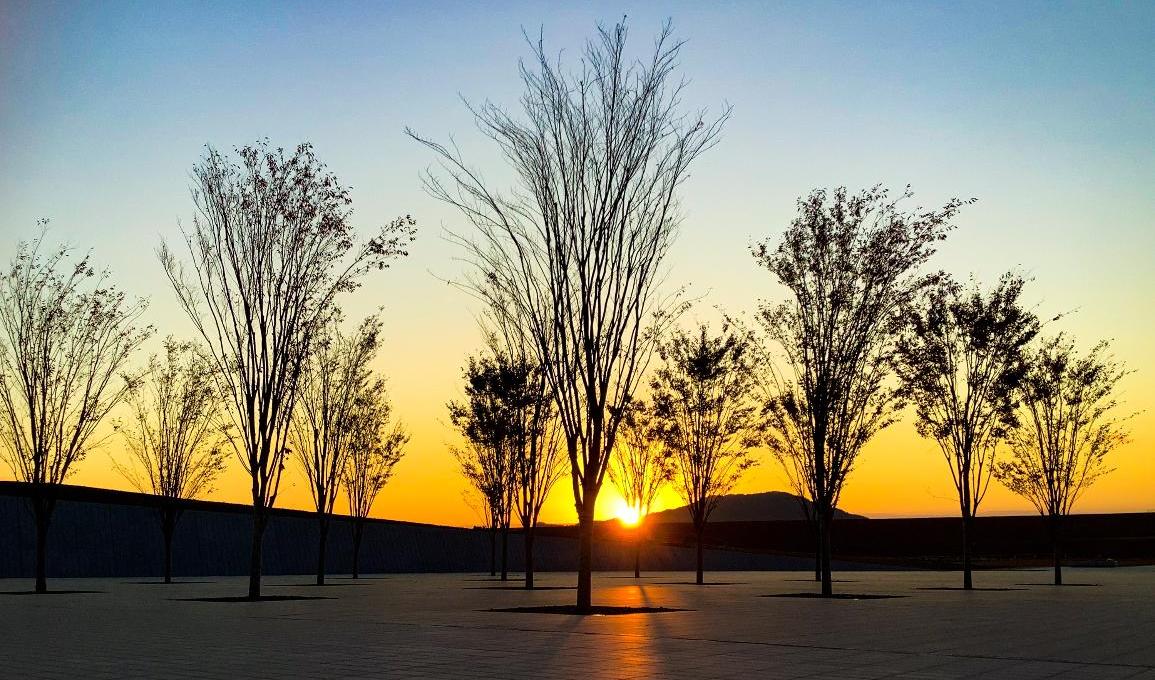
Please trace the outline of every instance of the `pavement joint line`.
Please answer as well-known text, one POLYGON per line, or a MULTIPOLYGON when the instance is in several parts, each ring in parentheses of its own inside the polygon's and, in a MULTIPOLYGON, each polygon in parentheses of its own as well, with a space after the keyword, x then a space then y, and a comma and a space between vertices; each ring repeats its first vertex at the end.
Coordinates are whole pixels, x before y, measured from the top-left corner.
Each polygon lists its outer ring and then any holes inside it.
MULTIPOLYGON (((1019 662, 1052 663, 1075 666, 1089 666, 1105 668, 1122 668, 1142 670, 1155 670, 1155 665, 1093 661, 1080 661, 1071 659, 940 652, 930 652, 860 647, 746 640, 732 640, 694 636, 672 635, 648 635, 590 630, 573 630, 565 631, 517 626, 480 625, 441 623, 418 623, 391 621, 360 621, 359 623, 376 626, 397 626, 415 628, 438 628, 460 630, 488 630, 546 634, 558 636, 582 635, 586 636, 624 638, 643 640, 664 640, 786 648, 792 649, 889 654, 899 656, 944 659, 1005 661, 1019 662)), ((321 621, 355 623, 346 618, 279 616, 256 616, 249 618, 271 620, 290 620, 302 622, 316 622, 321 621)))

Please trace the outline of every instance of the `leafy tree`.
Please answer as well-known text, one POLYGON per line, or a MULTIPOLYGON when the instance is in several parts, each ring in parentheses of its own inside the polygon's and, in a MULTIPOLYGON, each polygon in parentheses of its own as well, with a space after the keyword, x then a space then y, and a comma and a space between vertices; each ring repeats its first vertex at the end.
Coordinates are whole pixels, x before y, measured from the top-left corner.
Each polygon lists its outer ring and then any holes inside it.
POLYGON ((475 273, 467 285, 482 297, 494 293, 509 303, 515 317, 533 341, 537 364, 544 369, 559 414, 570 470, 579 526, 578 611, 589 612, 592 598, 592 540, 597 499, 605 478, 622 410, 638 387, 658 334, 646 330, 669 323, 673 302, 660 294, 662 264, 680 219, 675 192, 687 176, 691 163, 716 142, 727 113, 713 122, 680 112, 683 83, 674 77, 682 42, 672 41, 669 25, 659 34, 650 58, 637 62, 626 55, 627 28, 621 22, 611 28, 599 27, 597 38, 587 43, 578 72, 566 73, 546 52, 541 40, 534 47, 533 60, 520 68, 524 89, 520 116, 489 102, 473 109, 479 128, 496 143, 521 184, 517 190, 503 195, 470 167, 456 150, 410 134, 438 154, 447 182, 428 174, 425 184, 431 193, 459 209, 475 228, 475 234, 457 236, 475 273))
POLYGON ((622 420, 609 472, 610 479, 627 505, 637 513, 638 522, 635 531, 635 543, 634 578, 640 578, 642 534, 645 522, 662 487, 673 479, 673 460, 658 431, 651 411, 642 401, 633 401, 628 405, 622 420))
POLYGON ((399 422, 392 423, 392 408, 388 400, 384 378, 370 380, 368 387, 357 394, 349 425, 351 432, 342 480, 346 491, 352 522, 353 545, 352 578, 359 578, 360 553, 365 523, 380 492, 392 476, 395 467, 402 458, 410 436, 399 422))
POLYGON ((889 359, 899 328, 897 311, 935 279, 914 273, 933 255, 936 243, 945 238, 952 219, 964 203, 954 198, 941 209, 902 211, 899 203, 911 195, 908 189, 896 200, 878 186, 853 195, 842 187, 830 192, 820 188, 798 202, 798 214, 779 240, 758 242, 751 251, 755 257, 790 293, 785 302, 761 304, 758 319, 770 343, 778 350, 782 370, 768 368, 767 444, 787 472, 807 480, 798 486, 811 494, 819 537, 823 595, 831 595, 830 527, 842 488, 866 442, 878 431, 892 423, 900 400, 889 382, 889 359))
POLYGON ((972 589, 971 548, 974 518, 991 481, 997 447, 1014 425, 1015 397, 1025 370, 1025 349, 1041 328, 1038 319, 1020 303, 1025 280, 1008 273, 986 294, 974 284, 966 288, 946 276, 921 297, 902 309, 902 333, 895 348, 895 368, 902 385, 900 394, 915 406, 916 428, 920 435, 937 442, 950 470, 958 497, 963 526, 963 588, 972 589))
POLYGON ((1107 466, 1107 454, 1130 440, 1125 423, 1130 417, 1117 415, 1118 403, 1115 393, 1118 383, 1129 372, 1110 356, 1108 343, 1101 342, 1081 356, 1072 341, 1061 334, 1044 340, 1028 358, 1026 375, 1021 384, 1017 426, 1010 431, 1012 457, 997 466, 995 475, 1007 488, 1031 502, 1042 516, 1048 519, 1053 549, 1054 584, 1062 585, 1061 560, 1062 523, 1079 498, 1099 478, 1111 471, 1107 466))
POLYGON ((300 392, 293 418, 292 442, 295 447, 298 461, 309 482, 309 488, 317 515, 319 535, 316 581, 317 585, 324 585, 326 547, 330 520, 356 432, 353 423, 362 393, 372 388, 369 364, 375 357, 380 347, 381 321, 376 317, 369 317, 349 336, 341 332, 336 318, 329 323, 315 343, 303 369, 300 392))
POLYGON ((405 249, 414 237, 413 219, 401 217, 382 227, 374 237, 359 243, 350 224, 350 194, 317 158, 309 144, 300 144, 291 155, 262 142, 239 149, 235 160, 210 147, 193 172, 192 198, 196 209, 191 230, 183 234, 192 264, 187 270, 166 243, 157 252, 182 306, 205 341, 215 362, 238 439, 237 455, 252 481, 253 526, 248 598, 259 599, 261 582, 261 546, 269 510, 274 504, 285 465, 301 374, 315 340, 334 314, 338 295, 354 290, 367 270, 385 267, 393 259, 407 254, 405 249))
POLYGON ((142 380, 134 386, 127 397, 133 413, 130 421, 119 426, 133 460, 129 465, 117 465, 118 470, 141 492, 153 494, 161 499, 160 516, 164 547, 164 583, 172 583, 172 539, 183 510, 183 501, 211 491, 213 483, 224 470, 228 432, 220 423, 221 401, 215 375, 216 365, 201 353, 195 343, 179 342, 170 336, 165 340, 163 358, 152 356, 142 380))
POLYGON ((146 302, 132 301, 110 284, 108 273, 95 270, 88 255, 74 261, 67 247, 52 250, 45 247, 43 230, 33 242, 20 242, 6 272, 0 278, 0 440, 16 480, 31 484, 31 504, 36 527, 36 593, 47 592, 46 543, 56 499, 56 491, 86 454, 104 440, 94 436, 100 422, 126 397, 136 379, 121 374, 132 354, 152 332, 152 327, 136 327, 146 302))
POLYGON ((760 415, 752 398, 755 388, 755 368, 750 337, 727 325, 715 336, 704 323, 693 334, 678 330, 658 349, 662 362, 651 383, 654 415, 673 461, 680 495, 687 505, 696 536, 697 550, 696 584, 703 584, 703 535, 710 516, 722 496, 730 491, 744 473, 756 463, 749 453, 760 441, 760 415))

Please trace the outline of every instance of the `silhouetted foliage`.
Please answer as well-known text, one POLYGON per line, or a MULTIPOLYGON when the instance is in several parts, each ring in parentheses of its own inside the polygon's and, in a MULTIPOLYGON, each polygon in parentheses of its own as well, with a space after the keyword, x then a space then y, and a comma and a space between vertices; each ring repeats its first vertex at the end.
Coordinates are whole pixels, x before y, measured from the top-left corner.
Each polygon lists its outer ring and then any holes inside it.
POLYGON ((946 276, 901 310, 902 333, 895 347, 894 364, 901 383, 900 394, 915 407, 917 433, 937 442, 950 469, 958 497, 963 526, 963 588, 972 588, 971 547, 973 520, 991 481, 997 447, 1014 425, 1015 394, 1026 369, 1024 350, 1041 328, 1038 319, 1020 303, 1025 281, 1008 273, 986 294, 974 284, 966 288, 946 276))
POLYGON ((381 321, 376 317, 369 317, 350 335, 343 334, 339 327, 339 318, 334 318, 319 333, 302 372, 300 391, 293 417, 293 430, 291 440, 296 452, 296 458, 309 482, 309 489, 318 518, 318 553, 316 585, 324 585, 326 546, 330 519, 356 431, 353 424, 362 394, 372 387, 369 363, 375 358, 380 346, 381 321))
POLYGON ((669 449, 665 446, 651 410, 640 399, 629 402, 621 420, 619 432, 610 462, 609 476, 625 503, 637 513, 637 525, 635 529, 635 554, 634 577, 641 578, 641 548, 645 522, 662 487, 673 479, 673 462, 669 449))
POLYGON ((387 396, 385 380, 377 376, 356 395, 354 408, 349 421, 350 434, 342 479, 346 490, 350 514, 353 519, 353 546, 352 575, 354 579, 359 578, 359 559, 365 521, 369 516, 376 498, 392 476, 394 468, 400 461, 410 437, 400 422, 392 422, 392 408, 387 396))
POLYGON ((1061 334, 1045 340, 1029 355, 1025 377, 1021 382, 1017 425, 1008 433, 1013 456, 996 466, 995 475, 1007 488, 1031 502, 1041 515, 1050 519, 1055 585, 1061 585, 1061 553, 1062 521, 1085 491, 1102 476, 1110 472, 1106 460, 1108 453, 1130 440, 1124 422, 1132 416, 1118 417, 1115 393, 1118 382, 1129 372, 1108 354, 1109 343, 1101 342, 1081 356, 1071 340, 1061 334))
POLYGON ((496 143, 520 182, 517 190, 501 194, 465 163, 458 151, 409 133, 436 153, 448 182, 427 174, 426 187, 435 196, 458 208, 475 227, 474 234, 456 236, 475 272, 467 285, 480 295, 499 295, 534 342, 537 364, 544 369, 559 412, 569 461, 580 535, 577 608, 584 611, 591 607, 592 535, 596 503, 607 469, 622 412, 638 385, 657 336, 647 328, 668 324, 673 303, 660 295, 661 265, 680 221, 675 194, 694 158, 714 144, 728 112, 713 122, 680 113, 683 83, 672 79, 682 43, 672 40, 669 24, 661 31, 649 60, 635 61, 625 55, 627 29, 621 22, 611 28, 599 27, 597 38, 587 43, 578 72, 568 74, 546 54, 542 40, 533 45, 533 61, 520 67, 524 90, 520 117, 490 102, 472 109, 480 129, 496 143))
POLYGON ((254 522, 249 589, 250 598, 260 597, 261 545, 268 508, 274 504, 285 465, 293 411, 301 373, 314 341, 335 312, 335 297, 356 288, 363 273, 404 255, 414 236, 413 219, 401 217, 382 227, 374 237, 359 243, 350 224, 350 194, 314 155, 311 145, 300 144, 291 155, 262 142, 239 149, 234 160, 209 147, 202 161, 193 168, 192 198, 196 209, 192 229, 183 234, 192 264, 187 270, 165 243, 157 252, 180 302, 204 340, 217 364, 239 441, 237 454, 252 479, 254 522))
POLYGON ((495 572, 496 534, 501 534, 501 580, 508 579, 508 534, 518 493, 519 480, 517 439, 522 435, 517 431, 521 425, 522 410, 529 407, 529 374, 531 367, 523 363, 515 364, 499 351, 470 358, 464 372, 466 400, 462 402, 450 402, 448 406, 451 422, 466 440, 466 447, 453 449, 463 474, 483 500, 482 509, 491 533, 491 572, 495 572))
POLYGON ((47 592, 45 556, 47 535, 55 503, 54 488, 64 482, 77 462, 101 442, 93 437, 100 422, 126 397, 136 378, 121 374, 130 356, 152 332, 152 328, 135 326, 146 305, 143 300, 132 301, 109 283, 109 273, 94 270, 88 255, 74 261, 69 248, 47 249, 43 221, 41 234, 32 242, 20 242, 7 270, 0 279, 0 438, 4 444, 4 453, 16 479, 33 484, 32 508, 36 526, 36 592, 47 592))
POLYGON ((911 195, 908 189, 897 199, 891 199, 886 190, 876 187, 851 195, 843 187, 830 192, 819 188, 798 202, 798 214, 779 241, 763 241, 752 248, 753 256, 789 290, 787 302, 761 305, 758 319, 769 341, 780 351, 781 373, 768 362, 767 444, 799 490, 805 490, 813 503, 818 532, 823 594, 832 594, 829 530, 842 488, 864 444, 894 420, 899 401, 896 391, 888 384, 888 362, 899 327, 897 311, 935 279, 913 273, 933 255, 936 243, 944 238, 963 202, 954 198, 941 209, 901 211, 899 203, 911 195))
POLYGON ((756 463, 749 451, 760 442, 760 418, 753 397, 756 387, 754 356, 749 335, 727 324, 714 336, 704 323, 692 334, 678 329, 658 348, 662 362, 651 383, 653 410, 658 428, 671 454, 679 492, 688 509, 697 539, 697 584, 703 584, 703 534, 711 514, 721 497, 728 493, 747 470, 756 463))
POLYGON ((195 343, 179 342, 170 336, 164 341, 164 357, 151 356, 143 378, 128 395, 132 418, 119 426, 134 462, 127 465, 115 464, 119 471, 141 492, 154 494, 162 499, 160 510, 164 549, 164 582, 170 584, 172 575, 172 538, 183 509, 179 502, 211 491, 212 484, 224 470, 228 432, 221 425, 221 396, 217 387, 215 362, 201 353, 195 343))

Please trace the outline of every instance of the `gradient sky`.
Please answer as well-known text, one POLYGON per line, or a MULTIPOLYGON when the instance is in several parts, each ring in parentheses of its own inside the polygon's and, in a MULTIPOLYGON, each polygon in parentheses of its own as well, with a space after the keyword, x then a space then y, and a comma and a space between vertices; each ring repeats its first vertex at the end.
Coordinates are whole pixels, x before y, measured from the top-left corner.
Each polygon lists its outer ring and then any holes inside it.
MULTIPOLYGON (((479 138, 459 97, 516 105, 518 59, 528 53, 520 31, 543 31, 549 50, 575 55, 596 24, 629 15, 633 47, 644 50, 667 16, 687 43, 681 59, 688 107, 735 107, 720 145, 697 163, 682 195, 686 219, 670 260, 670 285, 688 284, 702 300, 686 322, 717 318, 713 307, 749 315, 759 299, 779 300, 784 292, 747 254, 750 242, 778 235, 794 213, 794 200, 816 186, 912 185, 920 204, 940 204, 955 195, 980 199, 962 212, 933 266, 986 281, 1013 267, 1034 279, 1026 295, 1043 316, 1070 313, 1050 330, 1068 330, 1086 347, 1105 337, 1134 372, 1121 386, 1129 410, 1137 410, 1131 443, 1112 456, 1117 470, 1088 492, 1077 511, 1155 510, 1155 362, 1151 349, 1155 259, 1155 3, 595 3, 578 5, 461 3, 61 3, 0 1, 0 260, 7 260, 19 239, 34 235, 36 218, 52 218, 52 238, 90 249, 127 292, 152 299, 146 319, 164 333, 192 337, 152 250, 192 216, 187 175, 207 142, 226 149, 264 137, 287 147, 308 139, 343 182, 353 187, 354 222, 365 230, 401 213, 416 216, 421 231, 410 258, 372 276, 344 305, 353 318, 384 305, 387 342, 379 368, 389 376, 395 408, 414 433, 408 454, 376 506, 376 516, 457 524, 475 523, 448 447, 454 442, 443 404, 460 395, 460 366, 479 343, 470 299, 444 282, 462 272, 443 230, 463 227, 460 217, 422 192, 418 174, 432 162, 430 153, 402 135, 405 125, 442 141, 453 134, 470 160, 492 177, 506 176, 492 148, 479 138)), ((945 462, 932 442, 919 439, 907 419, 869 444, 842 497, 845 509, 874 516, 955 514, 958 507, 945 462)), ((123 454, 114 440, 79 465, 73 483, 126 488, 108 460, 123 454)), ((783 477, 766 455, 738 490, 783 489, 783 477)), ((246 474, 236 464, 211 497, 247 502, 246 474)), ((572 521, 572 496, 562 482, 544 512, 544 521, 572 521)), ((1029 512, 1027 504, 995 486, 981 512, 1029 512)), ((301 477, 287 478, 279 505, 304 508, 310 503, 301 477)), ((611 515, 620 501, 608 486, 599 507, 611 515)), ((678 503, 671 492, 659 504, 678 503)))

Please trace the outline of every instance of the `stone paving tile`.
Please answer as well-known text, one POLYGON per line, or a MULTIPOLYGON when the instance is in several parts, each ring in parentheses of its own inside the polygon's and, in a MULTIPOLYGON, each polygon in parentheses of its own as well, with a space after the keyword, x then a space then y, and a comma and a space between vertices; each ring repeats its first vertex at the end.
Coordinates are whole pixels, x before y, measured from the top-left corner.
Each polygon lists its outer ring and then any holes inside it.
MULTIPOLYGON (((82 595, 0 597, 0 677, 29 678, 373 678, 573 678, 581 680, 723 678, 957 679, 968 678, 1140 678, 1155 680, 1155 568, 1072 571, 1078 579, 1102 583, 1102 587, 1065 589, 1043 586, 999 593, 925 589, 956 584, 956 574, 928 572, 874 572, 849 575, 856 583, 837 584, 842 591, 906 595, 900 599, 823 601, 759 596, 812 590, 795 572, 726 574, 732 586, 659 585, 658 580, 678 581, 684 575, 668 574, 646 581, 597 576, 595 598, 599 604, 662 606, 690 610, 659 614, 595 617, 490 612, 493 608, 570 603, 574 591, 475 590, 474 575, 392 575, 362 581, 357 587, 317 589, 301 577, 268 578, 269 593, 324 596, 333 599, 248 603, 191 602, 187 599, 242 594, 246 580, 232 577, 170 586, 132 584, 130 579, 55 581, 53 588, 101 591, 82 595)), ((983 587, 1008 587, 1031 580, 1024 572, 980 572, 977 579, 983 587)), ((545 574, 539 580, 546 585, 569 585, 573 575, 545 574)), ((7 581, 0 590, 22 590, 28 583, 7 581)))

